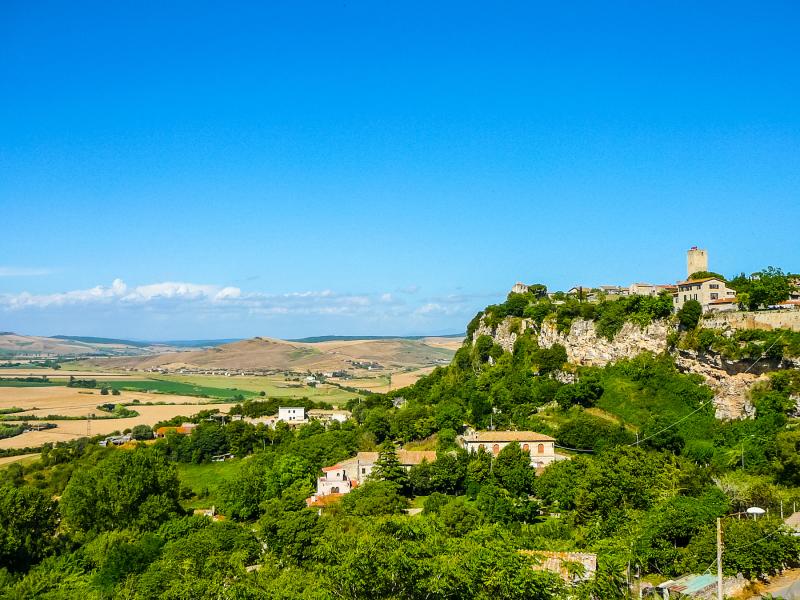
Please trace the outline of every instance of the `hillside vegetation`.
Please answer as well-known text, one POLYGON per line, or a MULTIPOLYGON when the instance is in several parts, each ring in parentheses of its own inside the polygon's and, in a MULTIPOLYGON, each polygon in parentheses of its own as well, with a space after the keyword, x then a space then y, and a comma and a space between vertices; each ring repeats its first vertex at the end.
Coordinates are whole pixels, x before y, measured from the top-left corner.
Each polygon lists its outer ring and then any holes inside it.
MULTIPOLYGON (((601 600, 639 597, 633 572, 654 583, 688 573, 702 573, 715 563, 715 519, 723 519, 723 572, 755 579, 800 564, 800 538, 790 535, 778 517, 781 507, 800 500, 800 438, 795 401, 800 392, 800 371, 778 371, 751 393, 757 416, 748 420, 724 422, 714 419, 711 391, 695 376, 678 373, 669 355, 645 354, 600 368, 568 365, 564 347, 540 348, 531 330, 519 334, 512 352, 505 352, 488 335, 466 340, 449 365, 392 394, 371 394, 348 403, 354 418, 343 424, 264 427, 239 421, 223 424, 198 414, 192 435, 168 434, 166 438, 124 449, 101 448, 85 439, 44 449, 38 463, 9 466, 0 473, 0 525, 7 534, 0 541, 0 597, 173 598, 430 599, 601 600), (536 473, 519 445, 511 444, 495 455, 483 451, 469 455, 455 443, 463 427, 536 430, 556 437, 559 452, 569 457, 536 473), (362 451, 379 451, 373 478, 319 513, 305 506, 321 469, 362 451), (535 570, 535 551, 588 551, 598 555, 598 572, 571 586, 554 574, 535 570), (397 444, 437 447, 436 460, 405 471, 398 463, 397 444), (226 517, 222 522, 188 514, 188 510, 213 505, 226 517), (741 511, 754 504, 770 511, 758 520, 736 518, 741 511), (234 463, 210 463, 223 452, 237 455, 234 463), (414 503, 423 513, 411 516, 403 512, 414 503)), ((274 411, 277 400, 249 398, 234 410, 253 416, 274 411)))

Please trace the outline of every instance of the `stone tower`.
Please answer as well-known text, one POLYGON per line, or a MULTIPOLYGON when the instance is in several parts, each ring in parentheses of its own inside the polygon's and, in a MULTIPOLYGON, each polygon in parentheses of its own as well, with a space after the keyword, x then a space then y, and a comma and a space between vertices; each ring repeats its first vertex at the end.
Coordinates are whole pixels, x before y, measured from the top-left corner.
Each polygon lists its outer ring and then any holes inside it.
POLYGON ((695 246, 688 250, 687 255, 687 278, 694 273, 702 271, 708 271, 708 256, 707 251, 703 249, 699 249, 695 246))

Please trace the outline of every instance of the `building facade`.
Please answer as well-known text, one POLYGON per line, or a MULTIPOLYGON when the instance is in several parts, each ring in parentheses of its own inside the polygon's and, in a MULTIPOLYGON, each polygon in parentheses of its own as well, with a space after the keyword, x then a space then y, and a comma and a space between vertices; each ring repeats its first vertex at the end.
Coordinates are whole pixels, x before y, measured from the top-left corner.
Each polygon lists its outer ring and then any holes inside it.
POLYGON ((704 272, 708 272, 708 254, 706 250, 693 247, 687 251, 687 279, 695 273, 704 272))
MULTIPOLYGON (((703 312, 708 312, 712 302, 720 300, 735 300, 736 296, 735 290, 728 288, 725 282, 721 279, 712 277, 694 280, 689 280, 677 283, 677 290, 673 295, 673 302, 675 310, 680 310, 687 301, 691 300, 695 300, 699 302, 703 308, 703 312)), ((718 306, 723 303, 717 303, 718 306)))
POLYGON ((278 412, 278 421, 283 421, 289 423, 300 423, 306 421, 305 408, 301 407, 279 407, 278 412))
POLYGON ((309 419, 318 420, 326 424, 335 421, 341 423, 345 423, 351 416, 351 412, 344 410, 340 410, 332 409, 334 410, 320 409, 310 409, 307 414, 309 419))
POLYGON ((484 431, 482 432, 475 432, 462 438, 462 445, 469 452, 477 452, 482 449, 497 456, 503 448, 512 443, 518 443, 522 451, 530 455, 531 465, 537 468, 544 467, 556 461, 565 458, 555 454, 555 438, 536 432, 528 431, 484 431))

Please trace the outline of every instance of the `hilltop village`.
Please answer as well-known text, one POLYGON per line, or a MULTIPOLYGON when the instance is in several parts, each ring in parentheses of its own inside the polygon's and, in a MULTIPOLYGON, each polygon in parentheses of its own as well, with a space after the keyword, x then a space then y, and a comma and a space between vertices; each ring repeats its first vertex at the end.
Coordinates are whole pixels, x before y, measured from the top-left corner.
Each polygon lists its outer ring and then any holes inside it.
MULTIPOLYGON (((683 308, 686 302, 693 300, 699 303, 704 313, 724 312, 750 309, 749 296, 739 296, 736 289, 730 288, 725 277, 709 271, 708 250, 692 247, 687 252, 687 279, 671 284, 632 283, 628 287, 618 285, 574 286, 564 293, 556 292, 547 295, 556 303, 563 302, 563 296, 573 297, 582 301, 593 302, 630 296, 641 296, 652 297, 666 294, 671 297, 676 312, 683 308)), ((800 310, 800 276, 787 275, 785 296, 779 295, 760 307, 772 310, 800 310)), ((518 282, 511 289, 512 294, 540 293, 541 285, 528 285, 518 282)), ((760 280, 761 274, 755 273, 746 277, 741 274, 740 279, 760 280)), ((800 320, 797 325, 800 330, 800 320)))

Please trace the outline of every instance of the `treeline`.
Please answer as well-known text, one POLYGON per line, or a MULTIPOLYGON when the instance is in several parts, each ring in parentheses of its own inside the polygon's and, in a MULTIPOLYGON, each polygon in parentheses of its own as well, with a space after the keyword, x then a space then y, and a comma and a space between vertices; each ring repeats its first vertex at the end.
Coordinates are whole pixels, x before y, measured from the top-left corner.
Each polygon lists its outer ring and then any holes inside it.
POLYGON ((482 318, 487 327, 494 328, 508 317, 529 319, 539 326, 547 319, 552 319, 560 332, 568 332, 574 319, 580 318, 594 322, 599 335, 611 339, 621 330, 625 322, 629 321, 645 327, 654 320, 669 318, 673 310, 672 296, 665 292, 657 296, 647 296, 633 295, 600 300, 596 302, 587 302, 575 296, 557 292, 552 298, 538 292, 518 293, 511 292, 504 303, 489 306, 472 320, 467 328, 467 339, 471 340, 482 318))

